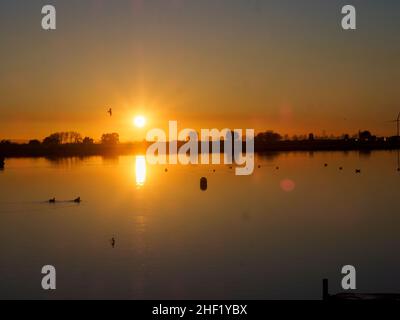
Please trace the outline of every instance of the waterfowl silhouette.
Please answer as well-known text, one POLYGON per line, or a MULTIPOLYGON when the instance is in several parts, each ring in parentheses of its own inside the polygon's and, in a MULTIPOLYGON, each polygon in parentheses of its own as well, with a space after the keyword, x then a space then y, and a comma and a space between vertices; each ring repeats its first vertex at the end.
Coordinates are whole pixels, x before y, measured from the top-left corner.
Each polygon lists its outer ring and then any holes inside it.
POLYGON ((339 167, 339 170, 343 170, 343 167, 339 167))
POLYGON ((326 163, 325 162, 324 167, 327 167, 329 165, 326 163))
POLYGON ((113 236, 110 240, 110 242, 113 249, 115 246, 115 244, 116 242, 114 237, 113 236))
POLYGON ((361 173, 361 169, 357 169, 356 168, 355 173, 361 173))
POLYGON ((112 116, 112 108, 108 108, 110 109, 106 112, 109 113, 110 117, 112 116))
POLYGON ((78 203, 79 203, 81 202, 81 198, 79 197, 75 199, 74 198, 73 202, 78 203))
POLYGON ((55 197, 53 198, 48 200, 49 203, 55 203, 56 201, 55 197))

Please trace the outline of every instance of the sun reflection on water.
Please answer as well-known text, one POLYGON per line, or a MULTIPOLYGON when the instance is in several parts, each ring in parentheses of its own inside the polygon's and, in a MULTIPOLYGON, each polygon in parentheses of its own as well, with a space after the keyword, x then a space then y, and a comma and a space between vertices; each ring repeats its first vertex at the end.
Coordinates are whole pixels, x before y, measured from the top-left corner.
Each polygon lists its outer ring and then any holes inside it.
POLYGON ((135 165, 136 185, 139 187, 144 185, 146 180, 146 160, 145 156, 136 156, 135 165))

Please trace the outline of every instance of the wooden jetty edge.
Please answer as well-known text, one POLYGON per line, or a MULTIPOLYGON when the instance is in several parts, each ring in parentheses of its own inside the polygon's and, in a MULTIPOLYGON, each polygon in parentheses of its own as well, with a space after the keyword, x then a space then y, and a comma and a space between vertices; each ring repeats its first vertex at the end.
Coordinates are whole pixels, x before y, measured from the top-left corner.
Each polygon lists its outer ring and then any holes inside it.
POLYGON ((345 292, 331 295, 329 292, 329 288, 328 279, 323 279, 323 288, 322 297, 324 301, 350 301, 363 300, 365 301, 370 300, 393 301, 400 301, 400 294, 382 293, 351 293, 345 292))

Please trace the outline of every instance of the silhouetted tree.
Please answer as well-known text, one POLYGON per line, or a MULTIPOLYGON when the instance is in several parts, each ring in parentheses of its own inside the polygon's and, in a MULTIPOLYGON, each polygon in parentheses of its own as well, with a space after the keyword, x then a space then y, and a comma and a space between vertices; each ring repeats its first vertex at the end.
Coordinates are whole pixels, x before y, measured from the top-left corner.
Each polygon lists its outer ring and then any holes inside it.
POLYGON ((94 139, 93 139, 89 137, 85 137, 82 142, 82 143, 87 145, 92 144, 94 144, 94 139))
POLYGON ((82 142, 82 138, 80 134, 76 132, 70 131, 72 132, 60 132, 54 133, 47 137, 43 140, 43 144, 56 144, 75 143, 80 143, 82 142))
POLYGON ((257 135, 255 139, 258 142, 276 142, 281 140, 282 138, 280 134, 272 131, 267 131, 257 134, 257 135))
POLYGON ((66 143, 82 143, 82 139, 81 135, 77 132, 67 132, 63 134, 65 134, 65 137, 66 143))
POLYGON ((48 145, 58 145, 62 143, 62 138, 60 134, 61 133, 54 133, 44 139, 43 142, 43 144, 48 145))
POLYGON ((374 141, 376 140, 376 136, 373 136, 370 131, 366 130, 367 131, 360 131, 359 133, 359 137, 360 141, 374 141))
POLYGON ((348 141, 350 138, 349 134, 343 134, 342 137, 343 140, 348 141))
POLYGON ((32 140, 30 140, 28 144, 31 145, 39 145, 42 143, 38 140, 34 139, 32 140))
POLYGON ((117 133, 109 133, 107 134, 103 134, 101 138, 101 143, 107 145, 115 145, 119 143, 119 134, 117 133))
POLYGON ((80 143, 82 142, 82 138, 80 134, 76 132, 71 131, 69 132, 61 132, 59 133, 61 137, 61 143, 63 144, 68 143, 77 144, 75 143, 80 143))

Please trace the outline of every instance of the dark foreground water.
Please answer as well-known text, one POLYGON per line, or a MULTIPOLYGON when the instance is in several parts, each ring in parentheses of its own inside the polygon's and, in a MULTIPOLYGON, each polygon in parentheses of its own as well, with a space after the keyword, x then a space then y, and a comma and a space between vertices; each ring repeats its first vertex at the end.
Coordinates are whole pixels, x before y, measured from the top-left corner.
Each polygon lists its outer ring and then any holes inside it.
POLYGON ((341 266, 351 264, 357 268, 357 289, 362 292, 400 292, 400 178, 396 152, 374 152, 370 154, 333 152, 332 153, 285 153, 256 156, 256 168, 253 176, 239 177, 227 166, 167 166, 147 166, 143 157, 129 156, 106 158, 97 157, 54 160, 40 159, 7 159, 5 171, 0 171, 0 298, 58 298, 199 299, 321 299, 321 278, 329 278, 332 292, 340 290, 341 266), (57 289, 51 293, 41 290, 41 267, 46 264, 55 265, 57 272, 57 289), (200 191, 199 180, 202 176, 208 177, 208 191, 200 191), (78 196, 84 201, 80 205, 68 201, 78 196), (62 202, 54 204, 45 203, 53 196, 62 202), (109 242, 112 237, 116 240, 114 249, 109 242), (354 169, 361 169, 361 174, 356 174, 354 169))

